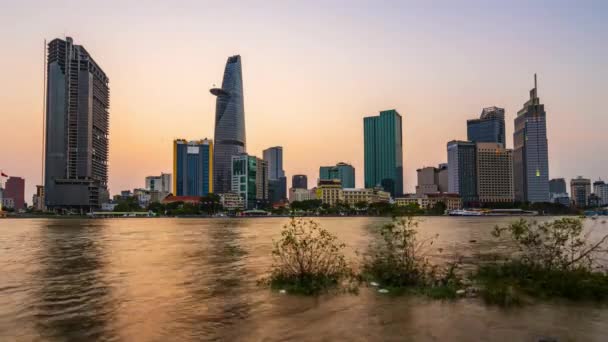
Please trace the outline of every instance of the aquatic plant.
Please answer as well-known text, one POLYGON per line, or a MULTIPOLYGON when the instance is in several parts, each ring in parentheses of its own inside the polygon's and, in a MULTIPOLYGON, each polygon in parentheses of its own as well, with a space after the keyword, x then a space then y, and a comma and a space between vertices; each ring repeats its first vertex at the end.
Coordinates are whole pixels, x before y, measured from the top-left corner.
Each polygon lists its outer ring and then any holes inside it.
MULTIPOLYGON (((460 280, 457 274, 458 262, 454 261, 445 265, 435 265, 430 262, 429 255, 438 236, 437 235, 424 239, 417 239, 417 228, 420 222, 409 215, 408 217, 394 218, 392 222, 382 226, 380 232, 382 238, 370 247, 370 253, 364 257, 361 276, 364 280, 378 282, 382 287, 390 288, 392 293, 414 292, 426 294, 432 297, 445 298, 454 298, 460 285, 460 280)), ((441 248, 436 251, 441 252, 441 248)))
POLYGON ((521 302, 523 296, 547 298, 558 297, 573 299, 582 299, 601 300, 608 299, 608 275, 598 261, 608 254, 608 234, 593 243, 588 242, 588 234, 584 233, 582 220, 575 218, 564 218, 544 223, 531 222, 524 220, 516 221, 505 227, 496 227, 493 234, 496 238, 506 235, 517 248, 517 253, 503 261, 496 261, 481 265, 474 276, 482 285, 482 296, 489 303, 508 305, 521 302))
POLYGON ((341 287, 347 284, 352 291, 352 271, 347 263, 343 252, 345 245, 338 240, 336 236, 324 229, 316 222, 312 220, 297 218, 292 218, 283 228, 280 239, 274 242, 274 247, 272 252, 273 264, 270 277, 262 282, 269 284, 272 288, 285 290, 290 293, 312 295, 317 294, 341 287))

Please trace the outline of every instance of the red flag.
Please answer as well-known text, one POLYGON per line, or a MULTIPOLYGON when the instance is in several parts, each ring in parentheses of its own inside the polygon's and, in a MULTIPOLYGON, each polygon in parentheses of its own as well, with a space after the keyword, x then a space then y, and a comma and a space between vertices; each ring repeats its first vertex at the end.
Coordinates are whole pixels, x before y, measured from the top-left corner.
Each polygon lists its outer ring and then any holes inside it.
POLYGON ((6 173, 0 172, 0 176, 4 177, 8 177, 8 175, 4 174, 6 173))

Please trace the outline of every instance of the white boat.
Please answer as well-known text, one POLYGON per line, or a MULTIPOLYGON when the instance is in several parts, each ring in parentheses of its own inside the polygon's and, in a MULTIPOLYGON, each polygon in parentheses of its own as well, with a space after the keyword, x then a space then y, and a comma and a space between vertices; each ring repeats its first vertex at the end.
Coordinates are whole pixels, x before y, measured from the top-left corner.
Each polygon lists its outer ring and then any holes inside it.
POLYGON ((458 209, 456 210, 452 210, 448 212, 448 215, 451 216, 481 216, 484 214, 483 213, 479 211, 475 211, 458 209))

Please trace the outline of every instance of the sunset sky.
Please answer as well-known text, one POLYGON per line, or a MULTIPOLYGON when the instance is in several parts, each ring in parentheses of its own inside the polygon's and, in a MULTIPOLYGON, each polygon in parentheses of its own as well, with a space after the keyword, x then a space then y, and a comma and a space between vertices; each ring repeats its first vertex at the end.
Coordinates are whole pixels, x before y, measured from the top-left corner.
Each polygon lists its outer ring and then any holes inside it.
POLYGON ((88 50, 110 78, 110 193, 144 186, 144 177, 171 171, 173 138, 213 138, 215 99, 207 90, 215 84, 221 84, 223 69, 228 55, 242 55, 248 152, 261 157, 263 148, 280 145, 284 148, 285 169, 289 180, 294 173, 308 174, 310 187, 318 176, 318 167, 344 161, 355 165, 357 186, 363 187, 363 118, 394 107, 404 116, 404 179, 406 192, 415 190, 417 168, 447 162, 446 141, 466 138, 466 119, 478 117, 483 107, 495 105, 507 109, 507 147, 512 148, 513 118, 526 100, 536 72, 539 79, 539 95, 546 108, 551 178, 583 176, 608 179, 608 104, 608 1, 149 1, 66 1, 0 0, 0 65, 0 167, 6 174, 26 177, 26 200, 29 204, 36 184, 40 184, 43 87, 43 40, 69 36, 88 50))

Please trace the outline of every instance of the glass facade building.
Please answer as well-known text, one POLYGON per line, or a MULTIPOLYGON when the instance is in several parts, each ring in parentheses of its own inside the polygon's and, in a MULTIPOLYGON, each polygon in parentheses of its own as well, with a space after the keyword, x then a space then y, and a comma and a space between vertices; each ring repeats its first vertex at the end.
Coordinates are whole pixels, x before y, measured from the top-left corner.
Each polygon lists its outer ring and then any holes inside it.
POLYGON ((478 201, 477 194, 477 157, 476 144, 468 141, 451 141, 447 143, 448 165, 448 192, 453 193, 458 193, 461 197, 464 206, 469 206, 478 201))
POLYGON ((506 148, 505 121, 505 111, 503 108, 493 107, 489 107, 483 109, 479 119, 467 120, 467 141, 485 143, 483 142, 492 143, 499 143, 506 148))
POLYGON ((187 141, 182 139, 174 140, 173 191, 175 196, 205 196, 213 191, 213 142, 207 139, 196 141, 187 141))
POLYGON ((292 178, 292 188, 295 189, 308 189, 307 176, 305 175, 293 175, 292 178))
POLYGON ((567 187, 566 182, 564 178, 555 178, 557 179, 552 179, 549 181, 549 185, 550 193, 555 194, 567 193, 567 187))
POLYGON ((268 199, 268 169, 267 162, 254 156, 250 156, 246 154, 232 156, 231 177, 231 192, 240 195, 243 199, 247 209, 258 209, 266 206, 268 199))
POLYGON ((276 146, 267 149, 263 151, 263 159, 268 163, 269 175, 269 180, 276 180, 282 177, 285 177, 285 173, 283 169, 283 148, 280 146, 276 146))
POLYGON ((319 180, 326 180, 339 179, 341 182, 343 188, 355 188, 355 169, 352 165, 345 163, 341 162, 334 166, 324 166, 320 167, 319 172, 319 180))
POLYGON ((72 209, 86 211, 99 208, 109 199, 107 187, 108 182, 109 132, 109 78, 82 45, 73 45, 73 39, 68 36, 65 40, 55 39, 48 43, 46 72, 47 76, 45 146, 45 203, 48 209, 72 209))
POLYGON ((530 98, 518 113, 515 121, 513 161, 514 165, 514 177, 515 199, 521 202, 549 202, 549 176, 548 147, 546 121, 546 113, 543 105, 538 97, 536 76, 535 74, 534 87, 530 92, 530 98))
POLYGON ((364 178, 365 188, 373 188, 377 186, 382 187, 385 191, 390 192, 393 197, 400 196, 403 192, 403 152, 402 129, 402 116, 395 110, 389 110, 385 111, 381 111, 379 115, 364 118, 364 178))
POLYGON ((271 204, 278 203, 287 199, 287 183, 284 170, 283 169, 283 148, 280 146, 274 146, 263 151, 263 159, 266 161, 268 169, 269 195, 269 200, 271 204))
POLYGON ((246 152, 246 140, 242 74, 241 57, 237 55, 228 58, 223 77, 222 88, 214 88, 210 90, 213 95, 217 96, 215 117, 214 150, 214 189, 216 193, 225 193, 231 191, 231 170, 232 156, 246 152))

